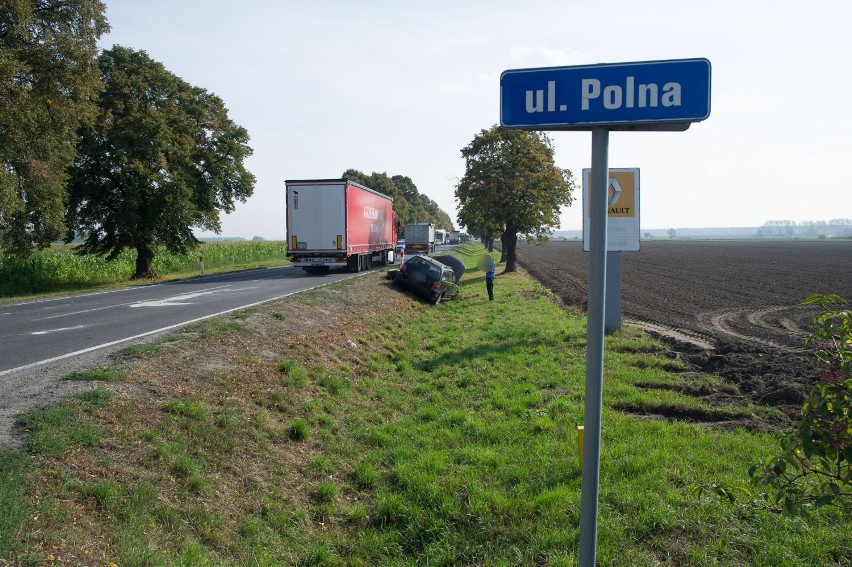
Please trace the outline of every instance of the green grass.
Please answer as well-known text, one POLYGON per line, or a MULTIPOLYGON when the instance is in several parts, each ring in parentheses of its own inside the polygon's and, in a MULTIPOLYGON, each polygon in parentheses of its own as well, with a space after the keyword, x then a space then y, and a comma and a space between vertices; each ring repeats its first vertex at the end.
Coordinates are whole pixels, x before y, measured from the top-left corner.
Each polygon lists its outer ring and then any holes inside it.
POLYGON ((308 438, 310 431, 308 423, 302 419, 295 419, 288 429, 288 437, 294 441, 302 441, 308 438))
POLYGON ((27 447, 33 454, 58 455, 76 446, 92 446, 100 440, 103 431, 91 416, 92 412, 105 407, 111 395, 109 391, 101 388, 97 388, 79 394, 57 404, 29 412, 18 421, 28 434, 27 447))
POLYGON ((147 358, 152 357, 162 352, 163 346, 163 340, 156 340, 151 343, 143 343, 131 345, 123 348, 118 352, 119 355, 128 358, 147 358))
POLYGON ((97 367, 91 369, 73 372, 63 377, 62 379, 72 381, 112 381, 121 380, 125 375, 125 370, 114 367, 97 367))
POLYGON ((283 359, 279 361, 278 366, 279 371, 286 377, 286 383, 293 386, 302 387, 308 383, 308 374, 305 370, 301 368, 297 362, 289 359, 283 359))
POLYGON ((168 412, 180 415, 191 420, 202 421, 207 417, 208 411, 203 403, 195 399, 189 399, 183 400, 175 399, 170 401, 165 405, 168 412))
POLYGON ((185 326, 181 328, 181 332, 186 333, 198 333, 204 338, 213 338, 226 333, 231 332, 246 333, 250 332, 250 327, 240 320, 229 319, 222 317, 215 317, 185 326))
POLYGON ((0 451, 0 557, 5 557, 22 547, 23 535, 19 531, 30 511, 30 506, 27 497, 28 477, 33 467, 31 461, 23 451, 0 451))
MULTIPOLYGON (((142 464, 122 483, 111 475, 80 479, 70 472, 56 481, 62 502, 94 508, 91 518, 108 537, 118 565, 573 565, 577 563, 581 482, 576 433, 584 418, 585 319, 561 310, 544 288, 520 274, 498 274, 492 303, 474 267, 457 300, 433 307, 415 301, 407 317, 391 314, 360 338, 358 356, 336 362, 333 345, 314 345, 329 351, 324 363, 272 357, 265 369, 251 368, 245 373, 268 373, 267 388, 255 392, 229 391, 226 397, 206 397, 203 390, 167 403, 159 422, 126 441, 142 464), (221 497, 229 485, 236 485, 239 498, 221 497)), ((764 411, 741 401, 736 388, 715 377, 681 376, 682 365, 665 347, 637 330, 627 328, 606 338, 597 558, 600 565, 842 565, 852 556, 850 523, 828 509, 797 519, 731 506, 698 491, 711 483, 743 484, 749 464, 774 451, 775 436, 713 427, 715 420, 743 418, 764 411), (730 395, 712 403, 700 393, 710 390, 730 395)), ((13 513, 0 530, 18 535, 31 517, 20 491, 0 488, 1 506, 11 506, 13 513)), ((22 454, 0 453, 0 472, 17 479, 32 478, 22 454)), ((74 400, 63 419, 80 425, 97 406, 74 400)), ((457 249, 471 267, 483 250, 469 244, 457 249)), ((26 555, 10 546, 10 557, 26 555)))

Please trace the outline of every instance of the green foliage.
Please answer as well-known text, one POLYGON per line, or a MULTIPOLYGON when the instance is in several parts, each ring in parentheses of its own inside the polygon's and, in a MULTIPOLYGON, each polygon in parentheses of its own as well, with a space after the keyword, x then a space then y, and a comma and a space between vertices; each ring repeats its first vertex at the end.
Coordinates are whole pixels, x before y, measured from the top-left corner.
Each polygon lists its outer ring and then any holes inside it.
MULTIPOLYGON (((125 282, 134 274, 137 255, 136 250, 124 250, 114 260, 98 255, 82 255, 74 252, 79 248, 75 245, 54 245, 47 249, 33 253, 27 262, 18 262, 12 258, 0 256, 0 296, 18 295, 48 291, 81 288, 125 282)), ((284 243, 272 241, 246 242, 226 242, 202 243, 197 250, 184 253, 174 253, 163 247, 156 247, 152 270, 161 276, 191 274, 198 273, 198 252, 205 256, 205 271, 209 272, 268 264, 286 264, 286 251, 284 243)))
POLYGON ((554 150, 551 142, 545 133, 505 129, 498 126, 478 133, 471 143, 460 151, 466 162, 464 175, 456 189, 455 195, 459 202, 459 219, 471 232, 488 240, 499 234, 506 249, 506 272, 515 272, 515 252, 518 234, 524 234, 536 241, 546 240, 548 234, 558 227, 561 207, 570 205, 573 201, 572 194, 574 187, 573 175, 569 170, 558 168, 554 163, 554 150))
POLYGON ((343 173, 342 177, 363 185, 392 197, 394 201, 394 210, 401 228, 399 236, 404 239, 404 227, 415 222, 427 220, 432 222, 438 228, 453 230, 453 224, 450 216, 439 207, 437 203, 424 194, 420 193, 413 181, 407 176, 395 175, 390 177, 385 173, 373 172, 370 176, 354 169, 349 169, 343 173))
POLYGON ((803 305, 818 305, 823 309, 814 321, 813 332, 806 340, 806 346, 818 347, 815 353, 819 364, 826 373, 839 372, 846 377, 852 377, 852 332, 849 327, 852 323, 852 312, 848 307, 848 302, 840 296, 833 294, 815 294, 804 300, 803 305))
POLYGON ((27 259, 35 246, 42 248, 65 234, 63 215, 67 197, 65 189, 66 171, 75 158, 74 143, 77 128, 92 121, 100 83, 95 62, 98 38, 109 29, 101 0, 20 0, 3 3, 0 9, 0 244, 5 250, 6 256, 19 262, 27 259))
POLYGON ((69 184, 68 226, 85 240, 79 251, 117 258, 125 248, 137 250, 135 277, 151 276, 156 245, 177 253, 186 253, 199 245, 191 229, 197 227, 218 232, 220 228, 219 211, 232 212, 236 201, 243 201, 252 194, 255 180, 242 163, 251 153, 247 131, 230 120, 222 100, 203 89, 189 85, 143 52, 117 46, 100 54, 99 63, 104 90, 99 101, 99 112, 94 125, 81 129, 75 166, 69 184))
MULTIPOLYGON (((819 380, 803 404, 801 421, 794 430, 781 437, 780 444, 781 452, 768 458, 748 469, 754 491, 748 487, 741 490, 752 500, 753 506, 797 516, 812 508, 832 505, 847 514, 852 512, 852 333, 850 329, 852 314, 845 299, 833 294, 815 294, 805 300, 802 305, 818 305, 822 310, 814 320, 811 333, 806 340, 806 345, 814 348, 819 380)), ((718 495, 732 502, 736 500, 736 489, 714 484, 711 489, 718 495)))

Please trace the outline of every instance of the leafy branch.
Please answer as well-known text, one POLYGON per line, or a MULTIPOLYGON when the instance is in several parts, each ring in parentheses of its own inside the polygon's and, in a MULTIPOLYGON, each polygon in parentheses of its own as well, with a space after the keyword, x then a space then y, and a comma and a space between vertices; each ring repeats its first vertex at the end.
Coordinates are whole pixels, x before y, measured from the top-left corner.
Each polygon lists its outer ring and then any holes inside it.
POLYGON ((805 342, 806 347, 813 348, 819 376, 819 380, 810 393, 802 408, 802 418, 797 427, 783 436, 780 441, 781 452, 749 468, 750 485, 734 489, 720 485, 710 485, 709 490, 734 504, 738 492, 743 493, 750 502, 749 507, 796 515, 802 514, 809 509, 832 505, 846 515, 852 512, 852 332, 850 328, 852 313, 846 300, 835 294, 813 294, 804 301, 802 305, 818 305, 822 310, 813 322, 812 331, 805 342))

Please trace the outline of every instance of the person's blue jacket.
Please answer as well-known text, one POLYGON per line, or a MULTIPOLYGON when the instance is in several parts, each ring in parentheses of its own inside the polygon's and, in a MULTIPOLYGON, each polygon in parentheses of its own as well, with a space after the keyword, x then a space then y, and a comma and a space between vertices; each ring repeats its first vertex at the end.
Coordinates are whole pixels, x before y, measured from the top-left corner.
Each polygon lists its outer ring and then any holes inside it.
POLYGON ((493 259, 490 259, 487 264, 485 277, 487 279, 494 280, 496 273, 496 264, 493 259))

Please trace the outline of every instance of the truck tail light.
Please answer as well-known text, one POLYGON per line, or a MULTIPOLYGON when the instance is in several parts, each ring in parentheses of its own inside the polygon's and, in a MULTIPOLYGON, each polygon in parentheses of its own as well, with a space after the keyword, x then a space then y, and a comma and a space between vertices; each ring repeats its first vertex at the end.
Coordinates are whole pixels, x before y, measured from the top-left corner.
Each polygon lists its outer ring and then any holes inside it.
POLYGON ((297 248, 297 236, 293 235, 291 238, 291 250, 296 250, 297 248))
POLYGON ((296 263, 301 261, 301 257, 296 256, 291 259, 291 262, 296 263))
POLYGON ((342 249, 342 235, 337 235, 336 244, 337 242, 337 249, 340 250, 342 249))

